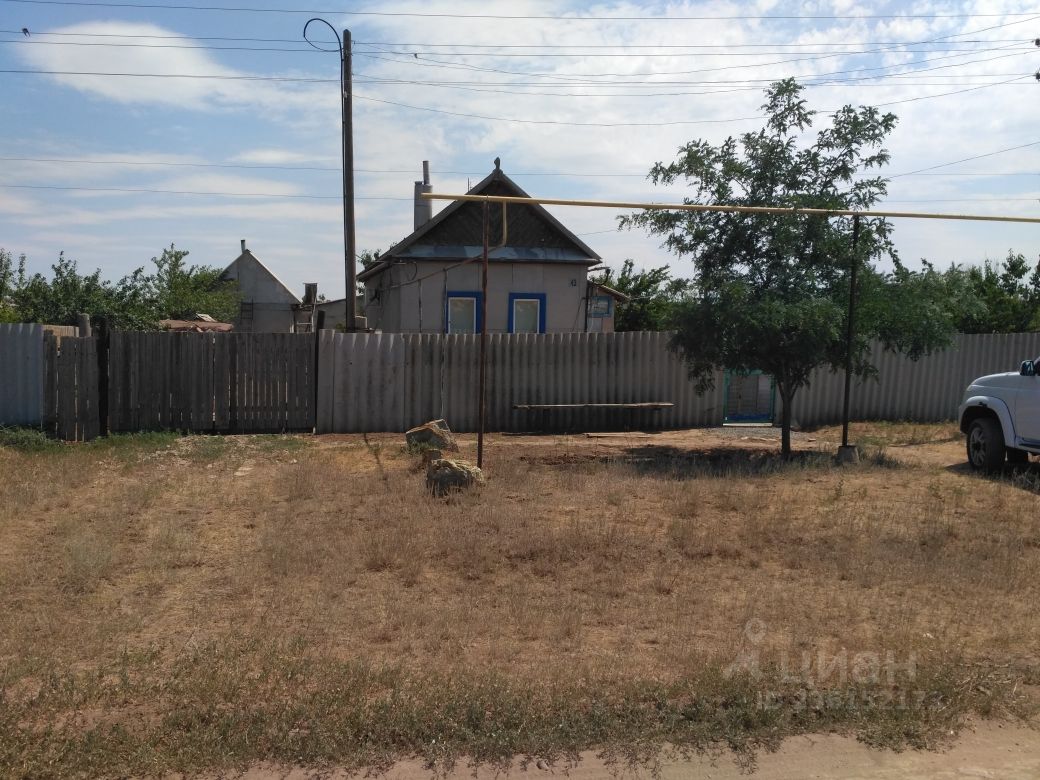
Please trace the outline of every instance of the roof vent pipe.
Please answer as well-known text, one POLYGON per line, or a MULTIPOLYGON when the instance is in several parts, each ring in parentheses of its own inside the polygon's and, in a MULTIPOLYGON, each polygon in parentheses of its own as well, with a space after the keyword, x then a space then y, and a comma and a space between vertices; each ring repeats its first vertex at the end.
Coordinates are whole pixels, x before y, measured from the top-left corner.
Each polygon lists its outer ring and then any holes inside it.
POLYGON ((414 230, 418 229, 432 218, 432 201, 422 199, 422 193, 431 193, 433 190, 430 182, 429 165, 429 161, 423 161, 422 165, 423 169, 423 181, 415 181, 414 192, 414 230))
POLYGON ((241 246, 241 252, 244 253, 247 251, 246 248, 246 242, 245 238, 240 240, 241 246))

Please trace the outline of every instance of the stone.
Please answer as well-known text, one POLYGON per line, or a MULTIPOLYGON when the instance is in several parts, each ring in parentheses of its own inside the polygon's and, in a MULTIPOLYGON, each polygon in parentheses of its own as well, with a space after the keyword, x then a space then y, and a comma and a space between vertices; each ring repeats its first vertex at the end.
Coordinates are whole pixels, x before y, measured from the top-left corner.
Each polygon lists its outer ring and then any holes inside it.
POLYGON ((460 460, 442 458, 429 461, 427 467, 426 486, 436 496, 443 496, 478 485, 484 485, 486 481, 480 468, 460 460))
POLYGON ((437 419, 408 430, 405 434, 406 442, 410 449, 433 449, 453 451, 457 452, 459 448, 455 439, 446 421, 442 419, 437 419))
POLYGON ((837 463, 841 465, 850 465, 859 463, 859 453, 857 445, 844 445, 839 447, 836 458, 837 463))

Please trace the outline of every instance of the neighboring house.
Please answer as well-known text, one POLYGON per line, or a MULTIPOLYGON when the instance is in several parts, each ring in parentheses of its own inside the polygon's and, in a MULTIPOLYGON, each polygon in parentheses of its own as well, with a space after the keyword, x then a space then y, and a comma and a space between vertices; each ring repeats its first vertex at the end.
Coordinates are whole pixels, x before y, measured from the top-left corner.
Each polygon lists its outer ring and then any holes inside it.
MULTIPOLYGON (((324 313, 324 328, 343 330, 346 319, 346 307, 344 298, 320 301, 315 306, 316 311, 324 313)), ((362 293, 355 298, 356 314, 359 318, 365 314, 365 297, 362 293)))
MULTIPOLYGON (((431 204, 418 198, 419 191, 429 191, 429 181, 416 183, 415 230, 357 275, 365 287, 365 312, 369 328, 390 332, 469 333, 480 332, 482 291, 481 275, 483 238, 482 203, 455 201, 433 218, 431 204)), ((487 331, 494 333, 545 333, 578 332, 590 329, 586 324, 613 314, 591 317, 588 271, 600 261, 600 257, 539 204, 492 204, 488 204, 490 253, 487 295, 487 331)), ((497 162, 493 172, 469 191, 473 194, 531 197, 504 173, 497 162)))
POLYGON ((591 332, 614 332, 614 325, 617 303, 626 303, 631 300, 630 296, 601 283, 589 281, 588 286, 588 314, 586 331, 591 332))
POLYGON ((221 279, 236 280, 241 297, 240 313, 233 321, 235 332, 293 332, 296 328, 294 322, 294 310, 301 305, 301 300, 246 248, 246 241, 241 240, 241 253, 221 274, 221 279))

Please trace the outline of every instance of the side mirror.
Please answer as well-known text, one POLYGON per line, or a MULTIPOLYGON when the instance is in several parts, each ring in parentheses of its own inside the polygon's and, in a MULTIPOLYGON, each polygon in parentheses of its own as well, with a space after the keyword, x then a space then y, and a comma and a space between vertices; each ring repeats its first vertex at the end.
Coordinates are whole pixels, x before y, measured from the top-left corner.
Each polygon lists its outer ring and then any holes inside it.
POLYGON ((1020 374, 1023 376, 1036 376, 1036 368, 1033 360, 1027 360, 1022 362, 1020 370, 1020 374))

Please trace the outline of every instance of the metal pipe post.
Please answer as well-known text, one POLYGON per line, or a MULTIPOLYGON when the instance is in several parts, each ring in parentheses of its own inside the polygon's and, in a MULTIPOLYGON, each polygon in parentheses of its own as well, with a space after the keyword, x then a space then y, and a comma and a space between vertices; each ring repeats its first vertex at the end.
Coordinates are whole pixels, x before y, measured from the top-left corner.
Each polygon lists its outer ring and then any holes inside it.
POLYGON ((852 247, 851 259, 846 342, 846 354, 842 424, 842 448, 849 446, 848 437, 850 413, 850 402, 852 367, 853 345, 855 333, 854 321, 855 313, 855 303, 858 261, 858 248, 860 228, 860 215, 853 215, 853 224, 852 247))
POLYGON ((478 437, 477 464, 478 468, 483 468, 484 435, 486 426, 486 353, 487 331, 487 296, 489 241, 489 207, 486 201, 483 205, 483 242, 482 265, 482 292, 480 305, 481 309, 480 348, 478 416, 478 437))

